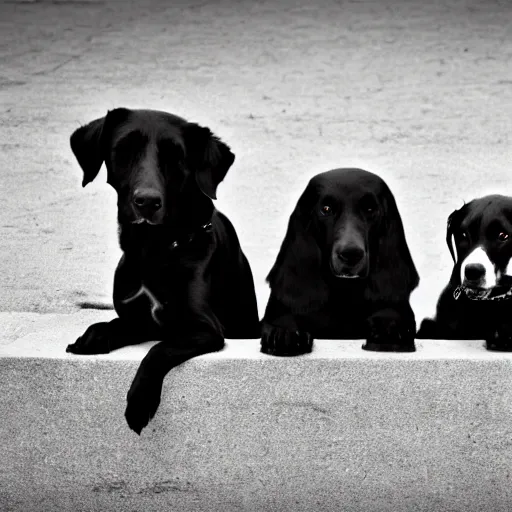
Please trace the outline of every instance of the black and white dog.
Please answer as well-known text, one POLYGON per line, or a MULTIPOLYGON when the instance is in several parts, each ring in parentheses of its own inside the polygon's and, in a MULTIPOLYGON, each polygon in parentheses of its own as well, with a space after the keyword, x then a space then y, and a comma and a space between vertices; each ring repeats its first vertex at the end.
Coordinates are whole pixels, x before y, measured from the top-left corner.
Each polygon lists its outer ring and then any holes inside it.
POLYGON ((500 195, 490 195, 471 201, 448 216, 446 239, 451 254, 455 264, 450 280, 439 299, 435 319, 424 319, 416 338, 431 339, 484 339, 489 350, 512 351, 512 198, 500 195))

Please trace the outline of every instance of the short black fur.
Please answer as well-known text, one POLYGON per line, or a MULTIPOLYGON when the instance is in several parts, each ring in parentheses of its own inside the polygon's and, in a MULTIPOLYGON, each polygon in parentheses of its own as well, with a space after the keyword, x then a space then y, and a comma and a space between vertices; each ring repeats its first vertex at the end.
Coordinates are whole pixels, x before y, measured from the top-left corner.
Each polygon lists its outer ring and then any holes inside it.
POLYGON ((205 128, 168 113, 148 110, 130 110, 121 108, 108 112, 107 116, 79 128, 71 135, 71 147, 83 171, 83 187, 94 179, 105 161, 108 181, 118 193, 119 240, 123 254, 115 274, 113 298, 118 318, 90 326, 76 342, 68 346, 67 351, 79 354, 99 354, 148 340, 161 340, 143 359, 128 393, 125 417, 129 426, 139 434, 158 409, 163 380, 169 370, 190 358, 224 348, 224 338, 259 338, 260 331, 252 273, 231 222, 213 206, 217 187, 234 161, 234 156, 227 145, 205 128))
POLYGON ((512 256, 512 197, 497 195, 491 195, 475 199, 450 214, 447 220, 446 235, 446 242, 454 263, 450 279, 440 296, 437 304, 435 319, 427 318, 423 320, 416 337, 420 339, 481 339, 486 341, 486 346, 489 350, 512 351, 512 299, 501 292, 511 289, 510 276, 503 276, 497 285, 494 295, 498 300, 475 300, 468 294, 459 292, 461 285, 461 267, 468 255, 477 248, 483 248, 497 270, 505 270, 512 256), (502 232, 511 235, 505 240, 500 240, 496 235, 502 232))

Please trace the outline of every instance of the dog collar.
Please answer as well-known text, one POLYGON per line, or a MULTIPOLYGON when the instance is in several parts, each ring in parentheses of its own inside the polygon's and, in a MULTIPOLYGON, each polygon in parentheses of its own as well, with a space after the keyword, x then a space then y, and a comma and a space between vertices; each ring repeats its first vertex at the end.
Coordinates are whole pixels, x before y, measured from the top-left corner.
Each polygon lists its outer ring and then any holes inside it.
POLYGON ((497 293, 500 288, 492 288, 483 292, 476 290, 461 285, 456 287, 453 293, 454 300, 459 300, 461 296, 464 296, 471 300, 475 301, 504 300, 508 300, 512 298, 512 288, 507 289, 507 291, 502 293, 497 293))
POLYGON ((174 250, 183 245, 190 243, 196 236, 200 232, 210 232, 212 227, 212 223, 208 222, 200 227, 198 230, 190 234, 186 237, 173 241, 170 246, 171 250, 174 250))

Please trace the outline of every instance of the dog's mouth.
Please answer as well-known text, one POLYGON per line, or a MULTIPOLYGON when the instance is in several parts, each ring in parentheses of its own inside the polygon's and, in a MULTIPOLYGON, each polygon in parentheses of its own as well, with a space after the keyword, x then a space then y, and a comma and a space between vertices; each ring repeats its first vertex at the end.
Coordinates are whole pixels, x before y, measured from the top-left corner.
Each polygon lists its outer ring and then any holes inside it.
POLYGON ((357 274, 339 273, 334 273, 333 271, 333 274, 336 278, 341 279, 358 279, 361 277, 357 274))
POLYGON ((361 279, 362 276, 360 275, 359 271, 349 271, 346 269, 336 269, 330 262, 330 269, 333 276, 338 279, 361 279))
POLYGON ((162 223, 160 222, 154 222, 148 219, 144 218, 139 218, 132 221, 131 220, 131 224, 136 225, 141 225, 145 224, 150 225, 158 225, 162 223))

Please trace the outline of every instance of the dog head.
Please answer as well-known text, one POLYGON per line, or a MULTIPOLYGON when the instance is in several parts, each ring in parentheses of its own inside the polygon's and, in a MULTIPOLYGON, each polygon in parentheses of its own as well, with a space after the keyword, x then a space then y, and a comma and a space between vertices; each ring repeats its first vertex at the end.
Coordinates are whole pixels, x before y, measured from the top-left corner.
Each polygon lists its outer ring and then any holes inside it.
POLYGON ((376 237, 376 233, 382 224, 385 207, 381 180, 371 173, 356 169, 338 169, 314 176, 306 190, 314 201, 309 215, 313 236, 321 252, 321 259, 336 279, 352 279, 365 278, 369 275, 371 255, 374 249, 371 243, 376 237))
POLYGON ((512 287, 512 266, 511 262, 512 254, 512 198, 500 195, 491 195, 473 200, 454 212, 448 217, 446 239, 450 252, 455 263, 451 279, 452 285, 459 285, 471 292, 473 296, 479 295, 483 298, 491 298, 493 290, 501 290, 512 287))
POLYGON ((104 161, 107 169, 107 181, 118 193, 118 220, 121 225, 134 224, 188 224, 206 221, 205 217, 213 210, 211 199, 216 199, 216 187, 224 178, 235 158, 229 147, 212 134, 210 130, 171 114, 158 111, 119 108, 108 112, 106 116, 79 128, 71 136, 70 141, 72 150, 83 171, 83 187, 95 179, 104 161))
POLYGON ((418 277, 408 249, 400 216, 393 195, 383 180, 375 174, 359 169, 335 169, 313 177, 301 197, 290 219, 286 236, 275 264, 268 277, 271 288, 282 302, 296 310, 303 309, 327 301, 330 284, 336 286, 341 283, 361 283, 369 300, 386 300, 409 295, 418 282, 418 277))

